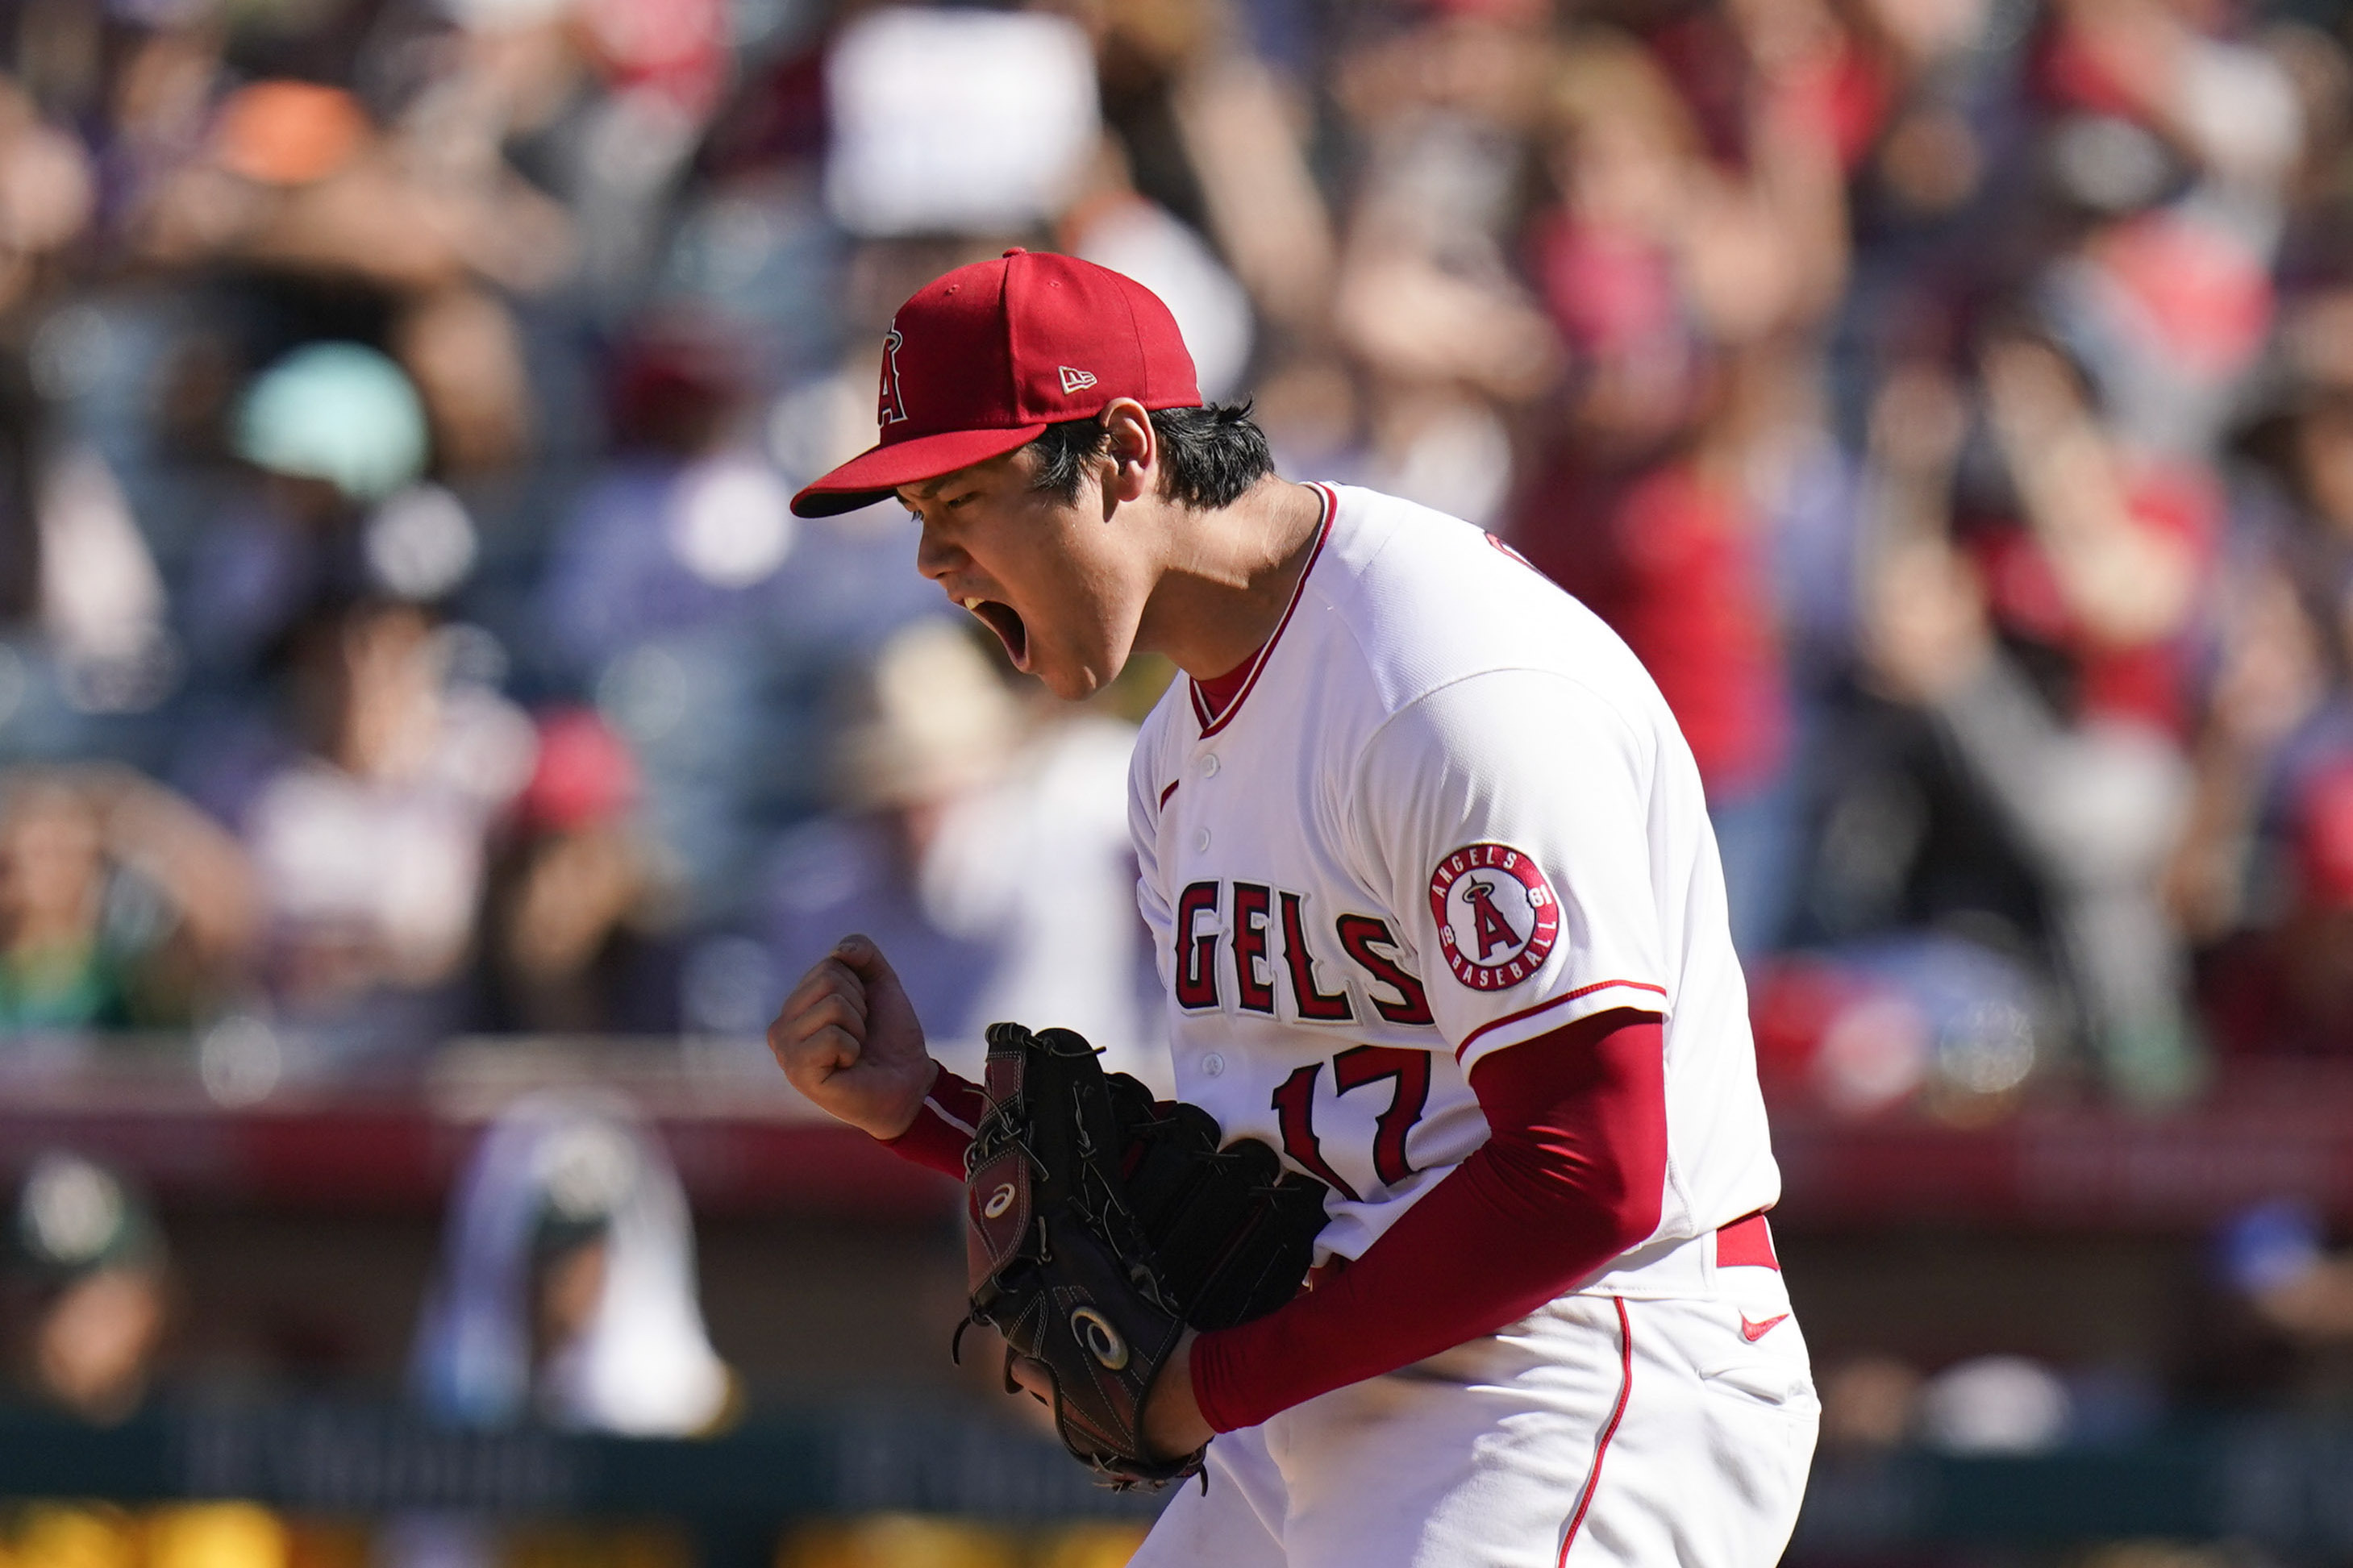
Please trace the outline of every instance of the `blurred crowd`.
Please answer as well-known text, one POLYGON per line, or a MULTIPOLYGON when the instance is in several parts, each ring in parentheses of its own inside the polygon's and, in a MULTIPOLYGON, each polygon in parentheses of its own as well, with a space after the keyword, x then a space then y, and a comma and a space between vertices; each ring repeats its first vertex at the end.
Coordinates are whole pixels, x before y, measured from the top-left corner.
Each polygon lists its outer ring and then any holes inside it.
MULTIPOLYGON (((434 1266, 419 1294, 398 1395, 417 1421, 446 1428, 491 1432, 530 1424, 562 1432, 678 1439, 723 1436, 779 1390, 750 1388, 715 1347, 702 1305, 694 1222, 662 1137, 610 1092, 540 1090, 513 1100, 478 1130, 451 1192, 434 1266)), ((2155 1344, 2060 1353, 2028 1323, 2008 1328, 2027 1342, 1986 1352, 1979 1321, 1939 1352, 1879 1349, 1869 1333, 1823 1361, 1823 1455, 1851 1467, 1901 1450, 1974 1458, 2137 1452, 2220 1415, 2340 1419, 2353 1407, 2353 1250, 2328 1247, 2324 1216, 2306 1202, 2283 1200, 2253 1205, 2213 1233, 2203 1264, 2168 1269, 2169 1321, 2155 1344)), ((195 1398, 364 1391, 347 1367, 336 1385, 283 1362, 193 1355, 186 1342, 206 1305, 168 1234, 182 1216, 158 1207, 132 1176, 61 1147, 37 1153, 0 1209, 0 1395, 21 1446, 26 1416, 42 1414, 106 1429, 195 1398)), ((243 1501, 128 1505, 0 1497, 0 1568, 683 1568, 702 1560, 694 1532, 679 1522, 511 1517, 419 1508, 316 1518, 243 1501)), ((997 1523, 950 1517, 877 1514, 798 1521, 752 1558, 782 1568, 1109 1568, 1127 1561, 1147 1521, 997 1523)), ((2156 1558, 2064 1558, 2120 1568, 2208 1568, 2278 1560, 2241 1546, 2156 1558)), ((987 1400, 1002 1413, 993 1358, 980 1355, 987 1400)), ((1049 1433, 1045 1413, 1015 1400, 1009 1410, 1049 1433)))
POLYGON ((788 514, 793 489, 871 440, 879 341, 895 302, 938 270, 1022 243, 1126 270, 1170 300, 1212 398, 1252 400, 1287 475, 1375 485, 1482 523, 1607 616, 1647 662, 1689 735, 1707 786, 1768 1076, 1841 1112, 1914 1103, 1967 1121, 2042 1089, 2171 1103, 2244 1054, 2353 1055, 2353 45, 2336 0, 1067 0, 923 7, 801 0, 16 0, 0 16, 0 1031, 272 1030, 341 1068, 397 1062, 457 1032, 757 1035, 792 977, 849 928, 881 938, 944 1042, 1005 1016, 1073 1025, 1153 1077, 1157 1013, 1123 833, 1126 736, 1169 672, 1147 660, 1086 710, 1054 711, 912 570, 912 522, 893 505, 814 522, 788 514))
MULTIPOLYGON (((425 1294, 406 1377, 408 1402, 426 1421, 491 1429, 532 1421, 563 1429, 649 1436, 695 1436, 732 1424, 744 1404, 735 1378, 711 1346, 699 1305, 692 1226, 676 1175, 658 1142, 620 1101, 543 1094, 511 1106, 478 1140, 452 1198, 438 1268, 425 1294)), ((153 1408, 160 1390, 188 1383, 190 1370, 174 1342, 188 1304, 160 1215, 133 1181, 110 1167, 59 1148, 30 1162, 0 1237, 0 1331, 9 1399, 103 1427, 153 1408)), ((0 1511, 0 1563, 14 1568, 287 1568, 298 1562, 377 1563, 386 1568, 480 1568, 520 1561, 512 1526, 463 1514, 414 1512, 315 1527, 243 1502, 137 1510, 80 1503, 11 1503, 0 1511)), ((568 1545, 542 1542, 544 1560, 660 1565, 686 1560, 658 1539, 597 1542, 585 1525, 568 1545)))
MULTIPOLYGON (((701 1306, 694 1230, 684 1193, 661 1140, 624 1101, 607 1094, 543 1091, 514 1101, 480 1131, 451 1195, 438 1264, 423 1292, 406 1372, 405 1402, 425 1424, 489 1431, 533 1424, 562 1431, 660 1438, 708 1437, 734 1426, 748 1407, 744 1383, 713 1347, 701 1306)), ((288 1378, 286 1366, 194 1364, 182 1340, 193 1303, 157 1206, 123 1172, 58 1147, 34 1157, 0 1217, 0 1396, 16 1415, 39 1409, 97 1427, 115 1426, 195 1386, 240 1384, 248 1397, 288 1378)), ((136 1507, 0 1497, 0 1568, 526 1568, 557 1563, 596 1568, 686 1568, 698 1559, 691 1531, 640 1521, 501 1518, 444 1510, 314 1520, 242 1502, 136 1507)), ((961 1522, 877 1516, 806 1523, 776 1542, 773 1561, 782 1568, 1107 1568, 1126 1560, 1142 1531, 1135 1523, 997 1529, 961 1522)))

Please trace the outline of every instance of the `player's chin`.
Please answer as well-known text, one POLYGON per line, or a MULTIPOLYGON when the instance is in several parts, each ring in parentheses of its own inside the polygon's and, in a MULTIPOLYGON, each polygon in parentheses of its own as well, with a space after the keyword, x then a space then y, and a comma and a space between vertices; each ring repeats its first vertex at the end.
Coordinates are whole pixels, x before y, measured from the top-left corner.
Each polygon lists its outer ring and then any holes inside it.
POLYGON ((1034 648, 1026 671, 1039 679, 1054 696, 1064 700, 1078 701, 1094 696, 1107 681, 1098 661, 1050 645, 1034 648))
POLYGON ((1016 669, 1037 679, 1058 698, 1076 701, 1094 696, 1116 674, 1123 661, 1119 648, 1105 638, 1063 624, 1034 628, 1008 605, 994 601, 978 601, 971 611, 997 633, 1016 669))

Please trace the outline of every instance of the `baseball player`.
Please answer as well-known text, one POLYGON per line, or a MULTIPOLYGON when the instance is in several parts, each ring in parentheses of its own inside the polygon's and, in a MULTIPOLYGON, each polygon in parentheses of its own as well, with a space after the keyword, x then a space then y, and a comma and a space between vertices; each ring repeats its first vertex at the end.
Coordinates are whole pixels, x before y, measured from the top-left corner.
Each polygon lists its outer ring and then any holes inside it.
MULTIPOLYGON (((1587 610, 1472 525, 1368 490, 1283 481, 1242 411, 1201 406, 1190 360, 1166 306, 1134 281, 1075 258, 1018 251, 945 274, 905 302, 884 341, 879 444, 801 491, 795 509, 818 515, 896 495, 923 522, 918 568, 999 635, 1015 664, 1068 700, 1087 697, 1145 649, 1183 670, 1142 730, 1130 776, 1140 901, 1167 989, 1175 1082, 1232 1138, 1258 1137, 1331 1190, 1310 1289, 1264 1318, 1187 1339, 1151 1387, 1142 1425, 1155 1451, 1177 1455, 1208 1440, 1208 1485, 1174 1497, 1135 1562, 1307 1566, 1772 1563, 1795 1521, 1819 1408, 1763 1214, 1778 1194, 1715 849, 1694 762, 1656 689, 1629 650, 1587 610)), ((817 1104, 959 1179, 980 1092, 937 1065, 884 953, 853 935, 796 987, 770 1033, 786 1076, 817 1104)))

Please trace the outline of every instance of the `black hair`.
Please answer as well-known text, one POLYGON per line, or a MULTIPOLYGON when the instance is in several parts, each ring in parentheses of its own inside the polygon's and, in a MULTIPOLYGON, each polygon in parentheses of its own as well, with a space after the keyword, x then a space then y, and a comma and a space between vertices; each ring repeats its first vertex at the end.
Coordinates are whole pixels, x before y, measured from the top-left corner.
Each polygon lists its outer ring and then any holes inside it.
MULTIPOLYGON (((1250 416, 1250 403, 1213 405, 1154 410, 1148 414, 1158 444, 1162 494, 1193 510, 1212 510, 1230 505, 1275 468, 1267 436, 1250 416)), ((1069 502, 1077 500, 1087 460, 1102 456, 1108 447, 1109 431, 1098 416, 1052 424, 1026 448, 1037 456, 1032 488, 1069 502)))

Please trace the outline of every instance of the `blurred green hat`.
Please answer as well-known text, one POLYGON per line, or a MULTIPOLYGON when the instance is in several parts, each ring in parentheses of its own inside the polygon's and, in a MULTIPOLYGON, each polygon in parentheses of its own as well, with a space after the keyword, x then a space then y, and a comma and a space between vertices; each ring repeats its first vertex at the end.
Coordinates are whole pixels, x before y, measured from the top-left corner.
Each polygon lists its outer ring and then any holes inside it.
POLYGON ((424 468, 427 447, 427 423, 421 403, 407 376, 387 356, 356 342, 323 342, 299 348, 275 363, 247 388, 237 412, 235 440, 239 457, 269 471, 329 481, 354 500, 378 501, 414 479, 424 468))
POLYGON ((33 1161, 17 1196, 13 1228, 13 1261, 17 1270, 50 1280, 68 1280, 106 1267, 151 1267, 163 1259, 162 1237, 145 1205, 111 1171, 82 1156, 64 1151, 49 1151, 33 1161))
POLYGON ((541 1198, 533 1237, 533 1253, 543 1258, 604 1235, 639 1184, 641 1161, 627 1133, 604 1120, 587 1119, 559 1129, 535 1152, 533 1172, 541 1198))

